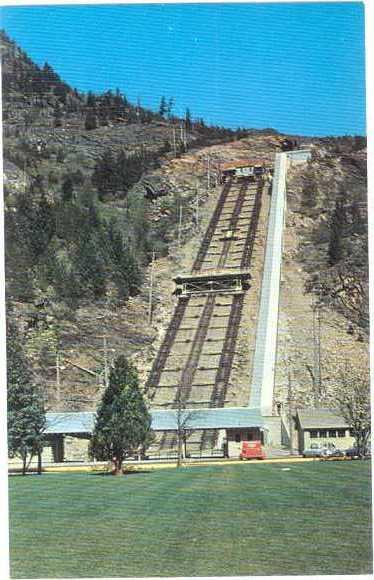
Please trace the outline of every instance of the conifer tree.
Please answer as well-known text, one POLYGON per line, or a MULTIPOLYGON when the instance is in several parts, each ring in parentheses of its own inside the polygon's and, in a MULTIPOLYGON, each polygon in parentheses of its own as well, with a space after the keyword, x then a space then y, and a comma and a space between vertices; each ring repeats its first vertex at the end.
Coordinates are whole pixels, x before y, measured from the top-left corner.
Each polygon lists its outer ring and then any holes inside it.
POLYGON ((97 118, 94 112, 90 110, 89 112, 88 110, 85 120, 85 129, 88 130, 92 130, 97 128, 97 118))
POLYGON ((55 128, 61 127, 62 125, 62 120, 63 116, 62 112, 60 108, 56 106, 53 112, 53 123, 55 128))
POLYGON ((92 177, 92 181, 98 192, 100 201, 104 199, 106 195, 115 191, 118 184, 118 180, 116 159, 110 149, 107 149, 96 163, 92 177))
POLYGON ((95 242, 94 234, 85 238, 77 245, 77 249, 73 265, 73 269, 76 275, 78 288, 81 296, 90 297, 97 299, 105 295, 106 289, 106 266, 102 255, 101 250, 95 242))
POLYGON ((71 178, 72 177, 66 176, 62 184, 62 199, 64 203, 69 202, 72 200, 73 196, 73 182, 71 178))
POLYGON ((330 264, 333 265, 340 261, 343 256, 343 241, 342 236, 346 218, 343 204, 341 201, 337 201, 333 215, 331 219, 330 228, 330 238, 328 250, 329 260, 330 264))
POLYGON ((168 110, 168 107, 166 99, 163 95, 160 102, 159 110, 159 114, 163 117, 164 117, 168 110))
POLYGON ((118 294, 119 300, 126 300, 129 296, 137 292, 141 283, 141 275, 137 264, 128 247, 124 244, 121 233, 115 229, 114 223, 110 223, 108 230, 109 252, 113 282, 116 286, 118 294))
POLYGON ((170 98, 166 106, 166 112, 169 119, 170 119, 172 115, 172 111, 174 107, 174 98, 170 98))
POLYGON ((137 453, 149 444, 151 435, 151 418, 140 390, 138 375, 135 367, 123 356, 118 357, 110 374, 109 385, 104 393, 101 404, 98 409, 95 425, 90 447, 91 453, 98 460, 107 461, 111 460, 114 464, 114 474, 119 476, 122 472, 122 465, 125 458, 137 453))
POLYGON ((43 436, 45 428, 45 416, 43 399, 39 391, 32 382, 30 372, 22 350, 19 337, 15 325, 8 320, 7 327, 7 394, 8 416, 8 452, 10 457, 17 456, 22 459, 23 469, 23 474, 26 474, 28 463, 34 455, 38 456, 38 470, 41 474, 41 454, 43 447, 43 436))
POLYGON ((192 122, 190 109, 188 108, 186 108, 185 117, 185 124, 186 130, 191 130, 192 126, 192 122))

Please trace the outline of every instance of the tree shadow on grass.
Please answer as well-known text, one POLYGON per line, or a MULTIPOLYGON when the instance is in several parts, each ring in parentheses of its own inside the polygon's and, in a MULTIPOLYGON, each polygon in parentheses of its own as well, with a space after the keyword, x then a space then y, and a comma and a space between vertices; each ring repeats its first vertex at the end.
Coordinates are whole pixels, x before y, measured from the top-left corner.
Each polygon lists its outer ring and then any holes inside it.
MULTIPOLYGON (((30 476, 40 476, 41 474, 40 474, 36 471, 27 471, 24 475, 21 470, 17 471, 13 470, 8 472, 8 476, 10 477, 17 476, 23 477, 30 476)), ((43 470, 42 474, 44 474, 45 473, 43 470)))
POLYGON ((131 470, 127 471, 124 471, 122 475, 115 475, 110 471, 95 472, 91 472, 89 475, 93 476, 108 477, 114 477, 112 478, 118 477, 118 478, 122 477, 126 477, 131 475, 150 474, 154 472, 154 470, 131 470))

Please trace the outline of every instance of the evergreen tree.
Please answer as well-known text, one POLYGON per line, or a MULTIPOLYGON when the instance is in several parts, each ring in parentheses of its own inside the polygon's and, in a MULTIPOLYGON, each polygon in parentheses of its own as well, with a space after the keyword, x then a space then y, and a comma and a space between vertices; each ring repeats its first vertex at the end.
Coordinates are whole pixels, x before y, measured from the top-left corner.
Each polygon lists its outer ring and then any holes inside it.
POLYGON ((61 147, 57 150, 56 157, 56 162, 61 164, 65 162, 64 161, 66 156, 66 154, 63 148, 61 147))
POLYGON ((118 357, 110 374, 109 384, 103 396, 102 401, 98 409, 95 425, 90 447, 91 453, 97 460, 111 460, 114 464, 114 474, 119 476, 122 472, 122 466, 124 459, 145 448, 150 443, 151 429, 151 418, 139 388, 139 381, 136 369, 124 356, 118 357))
POLYGON ((161 155, 170 152, 172 149, 172 147, 169 140, 165 139, 164 138, 163 146, 161 147, 159 151, 161 155))
POLYGON ((59 76, 47 62, 45 62, 42 71, 43 76, 46 81, 51 84, 60 83, 61 83, 61 80, 59 76))
POLYGON ((53 205, 50 203, 45 194, 42 194, 39 203, 36 205, 33 220, 32 233, 30 239, 30 244, 37 259, 44 253, 51 239, 55 232, 55 213, 53 205))
POLYGON ((57 297, 68 306, 68 307, 72 313, 78 308, 81 289, 77 281, 77 277, 73 270, 71 262, 66 255, 59 256, 51 252, 52 253, 46 257, 49 258, 47 266, 48 266, 51 284, 52 284, 57 297))
POLYGON ((330 265, 333 265, 340 261, 343 256, 343 239, 342 239, 344 224, 345 226, 346 217, 344 207, 342 202, 338 200, 336 203, 334 212, 331 220, 330 227, 330 238, 328 250, 328 253, 330 265))
POLYGON ((109 251, 109 255, 111 266, 112 279, 117 289, 119 300, 126 300, 129 296, 134 294, 138 291, 141 284, 141 273, 135 259, 127 246, 125 246, 121 233, 116 228, 112 221, 108 229, 109 251))
POLYGON ((62 112, 60 108, 56 106, 53 112, 53 119, 54 119, 53 123, 55 128, 61 127, 62 125, 62 120, 63 116, 62 112))
POLYGON ((72 200, 73 196, 73 182, 72 180, 68 175, 64 180, 62 184, 62 199, 64 203, 69 202, 72 200))
POLYGON ((174 99, 172 98, 170 98, 167 104, 166 108, 166 112, 169 119, 170 119, 172 115, 172 111, 174 107, 174 99))
POLYGON ((103 200, 107 194, 114 193, 118 184, 117 165, 116 161, 110 149, 107 149, 96 163, 92 177, 92 181, 98 192, 100 200, 103 200))
POLYGON ((88 130, 93 130, 97 128, 97 118, 94 112, 92 111, 88 111, 86 115, 85 122, 85 129, 88 130))
POLYGON ((168 108, 167 102, 165 97, 163 95, 160 102, 159 111, 159 113, 163 118, 167 112, 168 108))
POLYGON ((28 468, 27 460, 31 461, 33 456, 38 455, 38 472, 41 473, 41 455, 43 447, 43 441, 45 426, 45 416, 43 399, 37 388, 33 385, 27 363, 22 350, 19 337, 15 325, 8 320, 7 327, 7 383, 8 387, 7 394, 8 416, 8 451, 10 457, 18 456, 22 459, 24 476, 28 468))
POLYGON ((87 95, 87 99, 86 103, 87 107, 92 108, 94 108, 96 105, 96 97, 90 90, 87 95))
POLYGON ((186 108, 185 117, 185 124, 186 130, 191 130, 192 126, 192 122, 190 110, 189 108, 186 108))
POLYGON ((113 100, 114 104, 115 112, 117 117, 120 117, 124 112, 125 107, 125 103, 119 89, 117 87, 116 92, 113 100))
POLYGON ((73 262, 73 269, 77 278, 76 282, 80 290, 79 295, 88 298, 97 299, 104 296, 106 291, 106 265, 102 255, 101 250, 95 242, 94 234, 83 239, 83 237, 77 245, 77 250, 73 262))

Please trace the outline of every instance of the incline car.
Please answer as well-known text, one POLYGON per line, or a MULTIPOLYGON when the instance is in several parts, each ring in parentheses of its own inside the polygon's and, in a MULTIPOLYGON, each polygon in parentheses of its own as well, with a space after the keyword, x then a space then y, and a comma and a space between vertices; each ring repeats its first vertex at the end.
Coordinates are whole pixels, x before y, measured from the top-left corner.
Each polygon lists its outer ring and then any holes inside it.
POLYGON ((224 163, 220 165, 220 175, 221 183, 225 183, 229 180, 238 181, 245 179, 252 181, 255 181, 262 177, 264 177, 270 173, 271 167, 269 163, 264 160, 249 159, 245 160, 241 160, 224 163))

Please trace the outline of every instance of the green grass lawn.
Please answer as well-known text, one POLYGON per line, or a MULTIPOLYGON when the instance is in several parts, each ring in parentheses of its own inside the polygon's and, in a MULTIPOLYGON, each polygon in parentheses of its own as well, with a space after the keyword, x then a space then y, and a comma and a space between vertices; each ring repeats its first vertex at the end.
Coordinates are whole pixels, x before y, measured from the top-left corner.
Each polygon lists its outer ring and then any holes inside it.
POLYGON ((292 463, 285 472, 283 464, 251 464, 187 468, 134 473, 123 477, 94 474, 50 474, 10 478, 11 542, 11 577, 55 577, 240 575, 309 574, 358 574, 371 572, 370 507, 370 462, 352 462, 328 462, 292 463))

